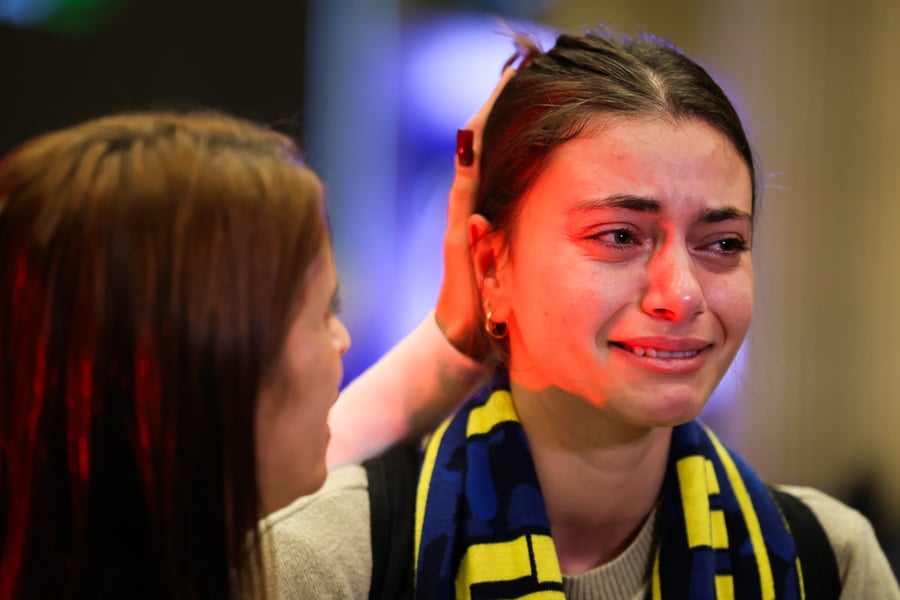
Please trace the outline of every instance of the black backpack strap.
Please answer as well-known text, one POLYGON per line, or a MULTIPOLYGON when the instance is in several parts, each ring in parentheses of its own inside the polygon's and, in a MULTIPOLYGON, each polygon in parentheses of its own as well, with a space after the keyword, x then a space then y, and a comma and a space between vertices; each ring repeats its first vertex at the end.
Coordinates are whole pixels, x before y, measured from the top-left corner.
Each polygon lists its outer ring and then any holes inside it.
POLYGON ((814 600, 838 600, 841 592, 841 585, 837 561, 832 546, 818 519, 809 507, 799 499, 788 493, 769 486, 770 492, 787 524, 796 543, 799 560, 802 568, 805 597, 814 600))
POLYGON ((413 598, 414 571, 413 538, 416 493, 419 471, 419 455, 416 445, 401 442, 382 454, 363 463, 368 477, 373 568, 369 600, 395 599, 402 600, 413 598))

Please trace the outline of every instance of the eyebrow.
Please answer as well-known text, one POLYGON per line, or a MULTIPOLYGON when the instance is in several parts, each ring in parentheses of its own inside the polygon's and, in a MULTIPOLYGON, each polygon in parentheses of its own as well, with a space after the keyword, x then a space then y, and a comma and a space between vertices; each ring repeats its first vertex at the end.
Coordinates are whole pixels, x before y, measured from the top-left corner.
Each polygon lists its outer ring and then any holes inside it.
POLYGON ((746 211, 742 211, 732 207, 715 209, 709 209, 702 211, 699 220, 706 223, 714 223, 732 220, 742 220, 752 222, 752 215, 746 211))
MULTIPOLYGON (((617 195, 601 198, 594 198, 581 202, 574 207, 570 212, 577 212, 600 209, 624 209, 657 215, 663 212, 663 205, 659 200, 626 194, 624 195, 617 195)), ((698 221, 708 223, 715 223, 733 220, 740 220, 752 222, 752 214, 733 207, 704 209, 699 216, 698 221)))

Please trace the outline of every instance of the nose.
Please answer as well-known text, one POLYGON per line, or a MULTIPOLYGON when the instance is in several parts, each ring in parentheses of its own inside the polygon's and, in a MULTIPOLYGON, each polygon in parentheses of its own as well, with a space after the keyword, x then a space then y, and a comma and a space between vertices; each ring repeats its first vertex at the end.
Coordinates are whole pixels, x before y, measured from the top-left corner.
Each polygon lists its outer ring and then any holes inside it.
POLYGON ((351 344, 351 340, 349 332, 344 324, 337 316, 332 316, 332 332, 335 346, 339 353, 342 355, 348 350, 351 344))
POLYGON ((696 275, 694 262, 687 247, 681 244, 668 242, 651 254, 647 268, 648 286, 641 303, 644 313, 671 321, 680 321, 692 318, 706 311, 706 304, 701 285, 696 275))

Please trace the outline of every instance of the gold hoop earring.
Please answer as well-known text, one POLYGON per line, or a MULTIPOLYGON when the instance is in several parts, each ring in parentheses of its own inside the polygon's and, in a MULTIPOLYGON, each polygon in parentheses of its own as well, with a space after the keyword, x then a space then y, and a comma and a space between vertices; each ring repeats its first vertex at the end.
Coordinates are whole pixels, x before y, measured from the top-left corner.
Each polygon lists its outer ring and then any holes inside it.
POLYGON ((504 339, 508 334, 507 324, 504 322, 497 323, 492 320, 492 311, 488 311, 485 318, 485 324, 484 324, 486 332, 494 339, 504 339))

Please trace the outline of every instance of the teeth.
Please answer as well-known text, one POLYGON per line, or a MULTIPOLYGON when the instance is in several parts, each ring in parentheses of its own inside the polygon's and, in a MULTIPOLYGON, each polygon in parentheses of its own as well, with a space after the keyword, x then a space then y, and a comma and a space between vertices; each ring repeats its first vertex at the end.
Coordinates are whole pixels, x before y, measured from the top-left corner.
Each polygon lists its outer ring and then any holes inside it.
POLYGON ((637 346, 629 348, 632 353, 640 357, 647 356, 653 358, 687 358, 695 356, 700 353, 698 350, 682 351, 668 351, 651 348, 645 348, 637 346))

